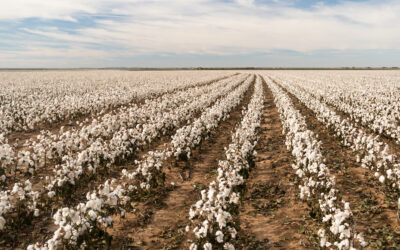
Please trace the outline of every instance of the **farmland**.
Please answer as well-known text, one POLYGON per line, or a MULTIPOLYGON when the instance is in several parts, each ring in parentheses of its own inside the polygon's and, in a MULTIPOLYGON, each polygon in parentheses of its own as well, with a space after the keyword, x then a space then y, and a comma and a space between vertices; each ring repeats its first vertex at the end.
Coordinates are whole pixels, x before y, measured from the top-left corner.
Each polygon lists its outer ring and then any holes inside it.
POLYGON ((400 71, 390 70, 341 71, 337 70, 205 71, 150 71, 89 70, 85 71, 0 71, 0 247, 25 249, 94 248, 127 249, 319 249, 383 249, 400 247, 400 159, 400 71))

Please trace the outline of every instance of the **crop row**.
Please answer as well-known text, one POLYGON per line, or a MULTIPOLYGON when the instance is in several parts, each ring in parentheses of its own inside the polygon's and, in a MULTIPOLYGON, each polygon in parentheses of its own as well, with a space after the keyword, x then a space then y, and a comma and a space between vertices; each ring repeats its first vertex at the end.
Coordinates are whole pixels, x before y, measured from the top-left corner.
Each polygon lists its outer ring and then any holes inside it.
MULTIPOLYGON (((239 77, 231 82, 227 80, 206 88, 209 91, 204 91, 204 88, 197 88, 181 93, 185 98, 176 98, 176 100, 185 99, 179 105, 172 101, 173 105, 165 105, 165 109, 157 109, 157 104, 149 101, 144 107, 133 109, 123 114, 115 115, 114 119, 104 119, 100 124, 103 126, 96 126, 97 130, 101 129, 101 133, 97 133, 99 136, 91 144, 74 154, 67 154, 62 157, 62 163, 54 167, 54 175, 47 176, 40 186, 40 192, 32 190, 32 185, 28 179, 24 184, 19 182, 14 184, 13 190, 1 191, 2 196, 1 205, 3 205, 0 216, 15 211, 19 211, 29 215, 33 213, 34 215, 38 214, 38 201, 44 202, 48 205, 51 200, 57 200, 64 194, 72 193, 79 180, 85 177, 94 176, 99 167, 107 168, 113 165, 118 159, 122 160, 136 151, 139 147, 149 143, 158 137, 177 126, 183 121, 188 120, 192 117, 195 111, 203 109, 208 105, 221 96, 224 95, 241 83, 246 75, 239 77), (149 119, 142 119, 140 124, 137 121, 144 115, 150 115, 149 119), (111 136, 108 140, 103 139, 108 132, 111 136), (14 192, 16 187, 22 190, 17 196, 18 192, 14 192), (45 189, 41 188, 44 184, 45 189)), ((89 137, 85 132, 90 130, 81 129, 77 134, 80 138, 87 138, 89 137)), ((175 94, 171 94, 170 98, 163 98, 164 101, 170 103, 175 94)), ((163 102, 159 102, 158 104, 162 106, 163 102)))
POLYGON ((319 219, 323 226, 318 232, 320 239, 320 247, 330 247, 335 246, 340 249, 352 249, 357 243, 364 247, 366 243, 361 235, 354 232, 352 220, 352 215, 349 203, 338 199, 339 195, 339 191, 336 187, 334 177, 330 175, 329 167, 324 164, 324 157, 321 152, 321 143, 313 132, 307 129, 306 120, 294 106, 288 95, 276 84, 272 81, 268 79, 267 83, 273 93, 276 105, 280 114, 283 130, 282 131, 286 138, 286 144, 287 148, 295 158, 295 162, 292 167, 295 170, 299 180, 300 198, 311 201, 314 207, 315 205, 319 212, 319 219))

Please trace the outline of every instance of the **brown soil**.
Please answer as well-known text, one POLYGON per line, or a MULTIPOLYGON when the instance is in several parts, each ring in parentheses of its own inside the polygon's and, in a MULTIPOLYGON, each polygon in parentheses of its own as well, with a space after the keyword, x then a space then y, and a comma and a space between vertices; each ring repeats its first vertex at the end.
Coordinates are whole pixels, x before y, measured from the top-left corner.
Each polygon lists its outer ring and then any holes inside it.
POLYGON ((312 130, 318 135, 318 139, 322 142, 322 153, 330 170, 332 175, 336 177, 336 185, 340 192, 342 198, 350 203, 353 215, 356 232, 361 232, 364 236, 365 240, 369 242, 369 247, 373 249, 380 248, 396 247, 400 246, 400 228, 397 216, 397 204, 390 200, 385 198, 385 193, 380 192, 380 188, 381 184, 373 180, 372 172, 363 168, 357 163, 355 154, 348 148, 343 146, 338 138, 334 136, 334 131, 330 131, 320 122, 316 118, 314 113, 303 105, 296 97, 287 92, 296 107, 306 118, 308 129, 312 130))
POLYGON ((218 161, 224 157, 224 148, 229 144, 231 134, 234 129, 236 124, 240 121, 242 107, 247 106, 254 88, 253 85, 247 92, 241 103, 230 114, 230 118, 222 122, 218 128, 212 132, 209 138, 202 143, 202 145, 193 151, 193 157, 186 163, 182 161, 177 162, 178 167, 174 166, 176 164, 170 164, 171 167, 163 169, 166 175, 166 183, 175 183, 164 188, 165 192, 158 193, 146 203, 137 205, 138 210, 134 213, 128 213, 125 218, 116 222, 114 227, 110 232, 114 239, 112 248, 119 249, 165 249, 188 248, 188 242, 187 241, 188 237, 185 231, 185 226, 189 223, 188 216, 190 206, 200 199, 200 191, 208 186, 209 182, 215 178, 215 170, 218 165, 218 161))
POLYGON ((298 198, 298 189, 295 185, 295 173, 291 167, 292 161, 291 155, 286 148, 278 111, 274 103, 272 92, 264 85, 265 90, 264 111, 261 127, 259 133, 260 137, 256 147, 257 155, 255 162, 255 166, 250 175, 247 181, 247 190, 243 198, 239 215, 241 231, 238 233, 247 239, 240 247, 244 249, 306 249, 311 247, 309 240, 305 234, 307 225, 304 222, 305 219, 310 220, 307 209, 307 205, 298 198))

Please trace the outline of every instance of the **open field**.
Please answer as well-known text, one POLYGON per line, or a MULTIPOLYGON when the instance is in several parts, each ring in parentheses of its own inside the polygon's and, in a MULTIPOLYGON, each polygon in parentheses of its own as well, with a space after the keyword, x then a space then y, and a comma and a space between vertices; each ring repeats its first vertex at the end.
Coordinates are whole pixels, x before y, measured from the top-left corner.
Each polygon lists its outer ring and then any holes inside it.
POLYGON ((89 71, 1 71, 0 77, 0 249, 76 249, 80 248, 139 249, 376 249, 400 248, 400 71, 390 70, 343 71, 339 70, 201 71, 150 71, 93 70, 89 71))

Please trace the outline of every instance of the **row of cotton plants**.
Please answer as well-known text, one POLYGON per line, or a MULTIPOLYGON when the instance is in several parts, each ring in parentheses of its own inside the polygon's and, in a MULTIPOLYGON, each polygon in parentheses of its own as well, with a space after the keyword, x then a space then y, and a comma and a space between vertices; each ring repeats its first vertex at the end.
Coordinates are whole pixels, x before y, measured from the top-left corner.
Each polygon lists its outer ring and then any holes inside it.
POLYGON ((130 208, 129 201, 130 201, 129 192, 124 185, 116 185, 116 180, 107 180, 104 184, 100 185, 95 191, 86 193, 86 202, 81 202, 74 208, 65 207, 60 209, 53 215, 54 223, 57 229, 49 240, 43 244, 37 243, 29 245, 27 249, 58 249, 64 246, 68 248, 82 248, 89 247, 93 248, 97 240, 104 240, 106 234, 105 229, 112 226, 113 222, 111 215, 118 214, 124 218, 125 211, 130 208))
POLYGON ((214 105, 204 111, 200 117, 190 124, 178 129, 172 137, 170 145, 160 152, 150 152, 149 156, 139 162, 137 162, 138 168, 132 172, 124 171, 124 176, 129 179, 138 181, 141 183, 136 186, 142 189, 149 189, 152 183, 156 183, 158 178, 162 172, 163 162, 168 158, 173 156, 177 159, 183 159, 188 160, 191 156, 191 151, 205 139, 207 139, 212 130, 218 127, 219 123, 229 117, 229 114, 233 108, 237 106, 243 98, 243 96, 254 80, 254 75, 246 80, 243 84, 234 91, 230 92, 226 97, 220 100, 214 105))
MULTIPOLYGON (((122 177, 118 180, 108 180, 103 184, 98 187, 96 191, 89 192, 86 197, 87 201, 74 208, 63 208, 58 210, 53 217, 57 226, 52 238, 43 244, 37 243, 29 246, 28 249, 53 249, 62 246, 87 246, 100 237, 104 236, 104 230, 108 227, 112 226, 112 220, 111 215, 118 213, 123 217, 127 209, 131 208, 127 204, 131 197, 137 195, 140 190, 149 190, 154 182, 154 178, 159 174, 154 171, 162 171, 162 165, 164 160, 174 155, 172 148, 167 148, 159 152, 150 152, 145 156, 143 160, 136 162, 137 168, 134 172, 122 171, 122 177)), ((240 103, 240 101, 252 82, 253 77, 248 79, 247 81, 233 91, 225 93, 225 97, 204 111, 203 115, 194 122, 201 120, 204 126, 210 122, 217 124, 227 117, 227 113, 240 103)), ((188 145, 193 147, 200 140, 196 140, 188 145)), ((207 132, 216 127, 208 127, 207 132)), ((204 130, 201 129, 202 133, 204 137, 204 130)))
POLYGON ((198 73, 166 72, 162 73, 150 72, 98 71, 50 71, 48 72, 1 72, 0 77, 0 133, 9 133, 15 131, 31 131, 39 126, 74 118, 84 115, 101 113, 112 108, 138 100, 177 89, 196 85, 200 82, 212 81, 233 74, 224 72, 206 72, 198 73))
POLYGON ((0 184, 4 182, 6 179, 6 175, 9 170, 14 164, 15 159, 14 156, 15 154, 13 148, 8 144, 8 140, 5 138, 4 134, 0 134, 0 184))
POLYGON ((330 75, 323 78, 316 75, 310 78, 297 77, 292 80, 300 84, 311 93, 323 101, 333 106, 339 110, 348 114, 351 119, 371 129, 377 134, 386 136, 393 139, 400 144, 400 97, 398 83, 395 78, 387 77, 377 77, 380 75, 374 75, 373 77, 353 78, 346 78, 342 79, 337 76, 330 75))
POLYGON ((252 158, 256 153, 254 149, 257 142, 257 130, 260 126, 263 107, 264 94, 261 78, 257 77, 254 93, 247 109, 243 111, 243 117, 240 124, 232 135, 232 141, 226 150, 226 159, 219 162, 217 171, 219 172, 216 180, 211 182, 208 188, 201 191, 201 199, 192 206, 189 213, 189 218, 192 224, 186 228, 188 232, 191 228, 197 239, 189 246, 192 250, 201 248, 208 249, 217 248, 234 249, 234 245, 229 241, 236 238, 237 231, 232 216, 236 213, 240 198, 240 186, 244 183, 244 179, 250 169, 250 163, 252 158))
MULTIPOLYGON (((41 189, 40 196, 42 200, 46 200, 47 205, 51 201, 56 201, 64 193, 70 193, 73 189, 83 177, 94 176, 99 167, 109 168, 119 158, 124 158, 132 154, 141 145, 145 145, 164 133, 166 129, 172 129, 184 121, 190 120, 195 111, 202 111, 213 102, 220 97, 225 95, 238 86, 248 76, 244 75, 231 82, 225 82, 213 85, 208 92, 201 91, 202 95, 186 95, 186 102, 168 112, 162 109, 150 120, 138 126, 128 129, 122 125, 118 131, 114 133, 113 137, 109 140, 98 139, 88 147, 83 150, 76 155, 72 156, 67 155, 62 158, 64 162, 60 165, 56 165, 54 171, 56 175, 45 177, 45 183, 40 185, 46 185, 45 189, 41 189)), ((17 203, 26 203, 28 200, 17 203)), ((4 216, 5 213, 1 213, 0 216, 4 216)), ((11 206, 5 203, 4 206, 11 206)), ((132 114, 131 119, 135 119, 132 114)), ((10 207, 16 207, 14 204, 10 207)), ((144 110, 140 112, 146 113, 144 110)), ((6 190, 4 193, 10 192, 6 190)), ((8 214, 11 211, 7 210, 8 214)), ((148 113, 151 113, 149 109, 148 113)))
POLYGON ((349 203, 345 201, 338 200, 338 191, 335 186, 334 177, 330 175, 330 171, 324 163, 324 158, 321 152, 321 142, 316 139, 316 135, 311 131, 307 129, 305 118, 300 113, 294 106, 288 95, 275 83, 268 79, 267 83, 273 93, 275 102, 279 112, 283 129, 283 133, 286 137, 286 144, 287 148, 295 158, 295 162, 292 166, 296 173, 300 182, 299 186, 301 199, 312 201, 319 209, 320 213, 319 218, 325 227, 318 231, 320 239, 320 246, 330 248, 335 247, 339 249, 354 249, 358 243, 363 248, 366 244, 362 236, 354 231, 354 226, 352 220, 352 215, 349 203))
MULTIPOLYGON (((28 179, 24 182, 19 182, 12 185, 10 189, 5 191, 0 191, 0 231, 4 230, 5 226, 7 222, 4 214, 15 212, 13 211, 21 211, 22 216, 14 218, 15 223, 17 224, 26 220, 28 220, 33 216, 39 216, 39 211, 37 201, 39 196, 39 192, 32 190, 32 184, 28 179)), ((3 184, 6 179, 6 175, 10 166, 14 165, 14 152, 12 148, 8 145, 7 140, 4 135, 0 135, 0 183, 3 184)))
POLYGON ((50 183, 47 187, 50 196, 54 195, 58 190, 66 184, 75 185, 76 180, 83 174, 90 175, 94 175, 99 167, 107 167, 113 165, 118 158, 125 158, 132 154, 139 147, 148 144, 158 137, 164 135, 167 131, 171 131, 185 121, 189 121, 197 111, 202 111, 213 102, 220 97, 227 94, 241 83, 246 76, 244 76, 232 82, 210 87, 208 92, 201 91, 202 95, 186 95, 185 102, 178 106, 173 107, 169 106, 169 110, 161 109, 164 103, 159 103, 159 108, 155 105, 152 110, 143 111, 143 114, 152 114, 149 119, 132 128, 123 126, 117 131, 109 141, 105 141, 98 139, 87 148, 80 152, 74 157, 63 156, 66 160, 60 165, 55 166, 56 177, 49 177, 50 183))
MULTIPOLYGON (((215 91, 228 85, 233 81, 239 81, 245 77, 243 75, 217 82, 213 84, 200 87, 196 87, 167 94, 155 99, 146 100, 142 106, 133 105, 128 108, 120 108, 114 113, 108 114, 99 119, 95 119, 88 124, 77 127, 71 130, 64 131, 64 127, 61 127, 59 133, 52 133, 44 131, 34 139, 25 142, 23 150, 18 151, 14 148, 14 166, 18 169, 9 169, 10 174, 17 170, 21 172, 32 174, 39 168, 47 165, 61 164, 66 156, 75 158, 78 153, 87 148, 98 143, 99 139, 103 141, 108 141, 117 133, 122 129, 137 129, 144 124, 156 123, 160 126, 164 125, 159 122, 173 112, 175 108, 182 107, 188 100, 192 100, 201 95, 215 91)), ((148 129, 147 134, 155 133, 150 129, 148 129)))
POLYGON ((201 87, 191 87, 191 88, 166 94, 158 98, 146 100, 145 104, 140 107, 134 104, 127 108, 120 108, 114 113, 105 115, 102 119, 95 119, 88 124, 81 123, 80 126, 65 132, 62 126, 58 133, 51 133, 48 131, 42 131, 36 138, 32 138, 24 143, 22 150, 18 150, 15 146, 10 146, 7 141, 4 134, 0 134, 0 157, 1 181, 4 181, 7 175, 14 175, 15 171, 24 173, 31 175, 39 168, 48 165, 52 165, 63 162, 63 157, 68 156, 72 157, 95 142, 100 138, 103 140, 109 140, 121 127, 132 128, 140 124, 147 123, 150 119, 153 123, 154 117, 158 118, 162 115, 161 111, 169 111, 186 102, 188 98, 193 98, 216 90, 231 83, 232 80, 243 79, 244 75, 231 78, 201 87))
POLYGON ((375 172, 374 175, 381 183, 385 183, 397 193, 400 189, 400 163, 396 155, 391 153, 390 146, 378 138, 380 136, 374 136, 361 129, 356 128, 348 119, 341 117, 333 110, 296 84, 291 81, 281 81, 282 85, 293 94, 310 109, 315 112, 316 118, 320 121, 327 127, 332 129, 336 132, 334 135, 340 138, 343 145, 350 147, 353 151, 357 153, 357 162, 360 162, 362 167, 367 168, 375 172))
POLYGON ((51 164, 61 163, 65 156, 73 157, 79 152, 93 144, 100 138, 103 140, 109 140, 121 127, 126 126, 127 129, 133 128, 141 123, 145 123, 157 114, 160 116, 160 111, 168 111, 186 102, 189 97, 193 98, 204 94, 213 91, 213 87, 224 86, 228 84, 230 80, 226 80, 204 87, 197 87, 187 90, 169 94, 163 96, 150 101, 146 100, 146 104, 140 107, 133 105, 132 107, 118 110, 115 114, 110 114, 105 116, 100 120, 95 119, 89 124, 65 132, 62 126, 58 134, 43 131, 43 133, 25 143, 23 149, 19 151, 9 145, 3 135, 1 136, 0 145, 1 168, 3 173, 2 178, 3 182, 7 174, 13 176, 15 171, 24 172, 32 174, 39 168, 51 164))

